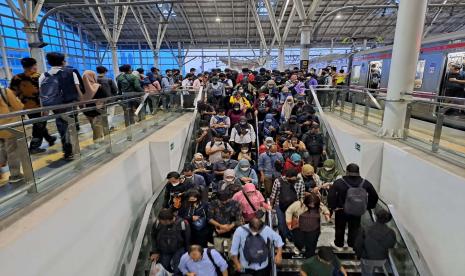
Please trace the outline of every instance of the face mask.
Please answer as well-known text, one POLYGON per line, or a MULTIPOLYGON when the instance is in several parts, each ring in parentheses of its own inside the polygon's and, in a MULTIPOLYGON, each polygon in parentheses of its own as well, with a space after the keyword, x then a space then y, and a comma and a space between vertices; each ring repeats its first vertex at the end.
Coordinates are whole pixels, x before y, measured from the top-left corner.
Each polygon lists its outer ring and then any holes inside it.
POLYGON ((224 179, 225 182, 230 183, 232 183, 236 180, 234 179, 224 179))
POLYGON ((271 123, 272 121, 272 119, 267 119, 265 120, 267 123, 271 123))
POLYGON ((241 121, 240 124, 242 125, 246 125, 248 123, 246 122, 241 121))
POLYGON ((235 111, 239 111, 240 109, 241 108, 236 108, 238 107, 234 108, 235 111))
POLYGON ((259 97, 260 101, 264 101, 266 99, 264 98, 260 98, 259 97))
POLYGON ((241 167, 241 169, 240 167, 241 171, 245 172, 249 170, 251 168, 247 167, 241 167))
POLYGON ((289 123, 292 124, 296 123, 296 121, 294 120, 289 120, 289 123))
POLYGON ((204 131, 208 131, 209 128, 207 127, 202 127, 201 130, 204 131))
POLYGON ((203 161, 201 160, 199 161, 195 160, 197 161, 193 161, 197 164, 202 164, 203 161))
POLYGON ((248 150, 241 150, 242 153, 248 153, 248 150))
POLYGON ((180 184, 180 182, 175 182, 177 183, 172 183, 171 182, 172 186, 176 186, 180 184))
POLYGON ((193 177, 193 175, 189 176, 185 176, 186 179, 192 179, 193 177))
POLYGON ((325 170, 327 171, 331 171, 333 169, 331 168, 324 167, 325 170))
POLYGON ((294 184, 298 181, 295 179, 287 179, 288 183, 293 184, 294 184))
POLYGON ((227 158, 223 158, 224 163, 225 162, 227 162, 231 159, 227 158))

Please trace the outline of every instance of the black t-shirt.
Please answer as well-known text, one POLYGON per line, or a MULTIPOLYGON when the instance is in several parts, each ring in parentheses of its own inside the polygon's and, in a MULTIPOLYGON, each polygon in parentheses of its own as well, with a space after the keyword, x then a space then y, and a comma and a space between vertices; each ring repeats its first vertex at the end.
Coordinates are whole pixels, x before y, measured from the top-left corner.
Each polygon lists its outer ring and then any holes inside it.
POLYGON ((447 74, 446 89, 449 90, 462 90, 464 89, 464 85, 456 83, 449 81, 449 79, 454 78, 455 78, 458 80, 463 80, 464 78, 462 74, 458 73, 449 73, 447 74))

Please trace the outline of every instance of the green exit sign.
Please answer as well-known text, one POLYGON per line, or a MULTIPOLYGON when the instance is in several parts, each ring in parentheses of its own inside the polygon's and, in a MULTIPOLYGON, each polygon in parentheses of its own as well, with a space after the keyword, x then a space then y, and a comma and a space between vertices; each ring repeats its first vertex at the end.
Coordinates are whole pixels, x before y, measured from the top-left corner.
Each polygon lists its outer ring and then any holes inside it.
POLYGON ((361 145, 359 143, 355 143, 355 148, 357 151, 361 151, 361 145))

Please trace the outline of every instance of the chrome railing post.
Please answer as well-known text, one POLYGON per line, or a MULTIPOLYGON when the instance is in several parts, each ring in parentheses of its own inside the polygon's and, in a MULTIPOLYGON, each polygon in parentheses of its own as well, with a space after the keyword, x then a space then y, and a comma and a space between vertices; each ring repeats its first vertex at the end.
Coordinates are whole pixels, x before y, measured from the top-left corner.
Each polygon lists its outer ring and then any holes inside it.
POLYGON ((408 103, 407 106, 406 115, 404 125, 404 132, 403 139, 406 141, 409 135, 409 130, 411 118, 412 111, 412 107, 413 103, 408 103))
POLYGON ((25 133, 12 128, 4 129, 11 133, 13 137, 10 139, 15 139, 16 143, 16 149, 19 160, 21 165, 25 183, 31 185, 27 192, 30 193, 37 193, 37 187, 35 182, 33 169, 31 157, 28 148, 28 144, 27 139, 25 133))
POLYGON ((363 95, 363 101, 365 105, 364 110, 363 125, 367 125, 368 123, 369 114, 370 108, 370 104, 369 95, 365 93, 363 95))
POLYGON ((345 99, 349 94, 350 93, 348 89, 347 91, 344 92, 344 97, 342 98, 341 99, 340 113, 340 117, 342 117, 344 112, 345 104, 345 99))
POLYGON ((432 149, 433 152, 437 152, 439 148, 439 145, 441 137, 442 129, 444 121, 444 109, 438 113, 438 114, 434 132, 433 136, 432 149))
POLYGON ((76 120, 75 115, 76 117, 78 116, 77 112, 75 113, 73 107, 73 110, 71 114, 61 114, 60 117, 67 122, 68 126, 67 130, 69 135, 70 143, 72 145, 72 149, 74 156, 79 156, 80 154, 80 147, 79 143, 78 132, 76 128, 76 120))
POLYGON ((353 94, 352 95, 352 105, 350 119, 353 120, 354 120, 355 116, 356 108, 356 100, 357 100, 356 98, 357 94, 355 93, 353 94))
POLYGON ((112 151, 112 145, 111 140, 109 123, 108 118, 108 106, 105 104, 102 109, 97 110, 100 112, 102 128, 103 130, 103 138, 104 144, 109 145, 107 146, 106 147, 106 151, 107 153, 111 153, 112 151))

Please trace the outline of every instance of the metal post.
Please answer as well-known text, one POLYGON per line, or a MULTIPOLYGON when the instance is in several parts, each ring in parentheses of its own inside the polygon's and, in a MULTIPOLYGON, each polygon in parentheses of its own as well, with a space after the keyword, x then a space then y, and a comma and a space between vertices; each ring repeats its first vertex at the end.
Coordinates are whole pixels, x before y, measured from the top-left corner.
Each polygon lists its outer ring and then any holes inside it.
POLYGON ((139 62, 141 67, 145 67, 143 65, 142 53, 142 49, 140 41, 138 42, 139 58, 139 62))
POLYGON ((403 138, 405 141, 408 137, 409 133, 410 120, 411 120, 412 107, 413 103, 411 103, 407 105, 407 107, 406 116, 404 124, 404 134, 403 138))
POLYGON ((300 60, 308 60, 309 58, 309 50, 311 35, 312 29, 310 25, 302 25, 301 28, 301 42, 300 60))
POLYGON ((352 105, 351 114, 350 116, 351 120, 354 120, 355 116, 356 108, 356 99, 357 101, 356 96, 357 94, 354 93, 352 96, 352 105))
POLYGON ((2 58, 2 61, 5 72, 6 77, 8 82, 12 79, 12 72, 10 68, 7 53, 5 47, 3 34, 1 35, 0 36, 0 46, 2 58))
POLYGON ((364 96, 364 102, 365 106, 364 110, 363 125, 367 125, 368 123, 369 114, 370 106, 370 100, 368 94, 363 94, 364 96))
POLYGON ((280 45, 278 51, 279 49, 278 56, 278 70, 280 71, 284 71, 285 69, 285 52, 284 45, 280 45))
POLYGON ((441 137, 442 129, 444 121, 444 108, 442 111, 438 113, 437 119, 433 136, 432 149, 433 152, 437 152, 439 148, 439 145, 441 137))
POLYGON ((400 1, 395 34, 387 95, 385 103, 385 112, 383 120, 383 125, 379 132, 381 136, 396 138, 404 136, 403 132, 407 109, 407 104, 406 100, 410 99, 404 94, 413 92, 416 67, 420 49, 427 5, 427 0, 411 0, 409 1, 400 1))
MULTIPOLYGON (((32 47, 30 46, 29 48, 31 57, 35 59, 36 59, 39 71, 43 72, 47 71, 47 69, 45 61, 45 57, 43 49, 41 48, 32 47)), ((26 25, 27 24, 25 24, 23 29, 26 34, 26 37, 29 45, 33 45, 39 43, 38 31, 36 27, 35 22, 31 22, 26 25)))
POLYGON ((159 51, 161 50, 157 49, 154 52, 153 50, 154 66, 154 67, 159 68, 159 51))
POLYGON ((229 38, 228 41, 228 68, 231 68, 231 42, 229 38))
POLYGON ((340 112, 340 117, 342 117, 344 112, 345 104, 345 99, 349 93, 349 91, 348 91, 344 93, 344 99, 343 97, 341 101, 340 112))
POLYGON ((202 74, 205 70, 204 55, 204 50, 202 47, 201 52, 201 68, 202 74))
POLYGON ((115 80, 119 73, 118 56, 116 43, 113 43, 110 45, 112 57, 112 62, 113 74, 115 80))
POLYGON ((331 46, 330 50, 330 54, 333 54, 334 44, 334 38, 332 38, 331 40, 331 44, 330 48, 331 46))
POLYGON ((364 38, 363 43, 362 49, 363 48, 362 50, 366 50, 367 49, 367 45, 368 41, 369 40, 365 39, 364 38))
POLYGON ((180 41, 178 41, 178 61, 179 69, 181 72, 182 65, 183 67, 182 51, 182 46, 180 41))

